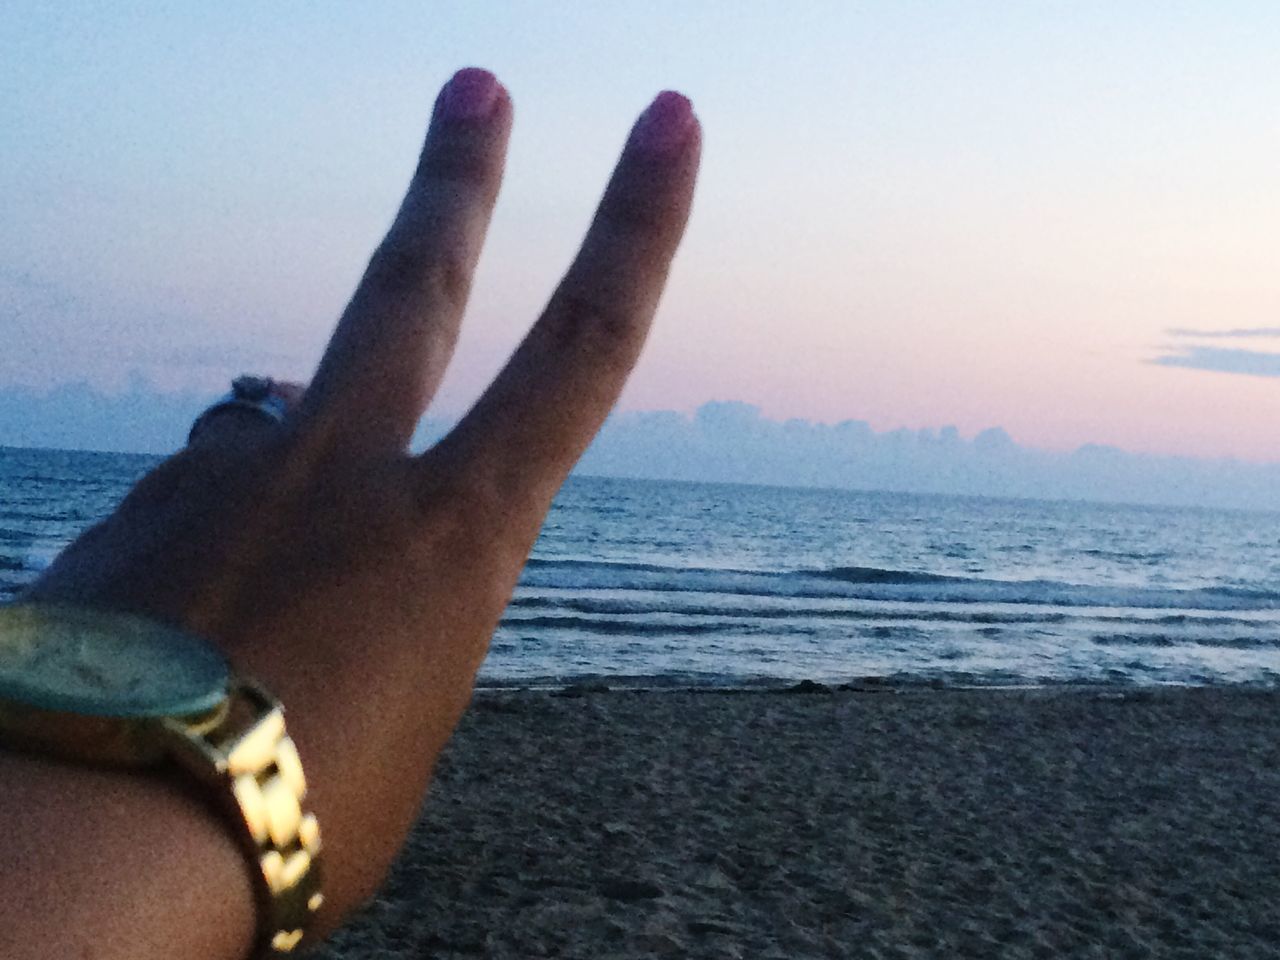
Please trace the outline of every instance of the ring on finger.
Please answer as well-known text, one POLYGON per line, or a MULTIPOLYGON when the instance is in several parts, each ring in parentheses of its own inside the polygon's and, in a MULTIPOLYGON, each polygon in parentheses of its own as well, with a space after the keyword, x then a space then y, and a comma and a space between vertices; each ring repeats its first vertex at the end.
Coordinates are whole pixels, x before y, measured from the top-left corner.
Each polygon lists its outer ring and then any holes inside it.
POLYGON ((245 374, 233 380, 230 392, 220 398, 202 412, 193 423, 188 436, 188 444, 192 443, 213 417, 224 411, 242 410, 263 418, 273 425, 283 422, 288 408, 287 399, 277 390, 275 382, 269 377, 245 374))

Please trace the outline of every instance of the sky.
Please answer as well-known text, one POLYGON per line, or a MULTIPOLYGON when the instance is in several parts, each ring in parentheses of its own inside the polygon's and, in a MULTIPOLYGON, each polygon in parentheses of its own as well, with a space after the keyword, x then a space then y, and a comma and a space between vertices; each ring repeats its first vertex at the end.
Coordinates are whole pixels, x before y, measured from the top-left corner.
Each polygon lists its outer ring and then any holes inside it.
POLYGON ((473 401, 534 319, 574 251, 632 120, 658 89, 677 88, 692 98, 705 130, 704 166, 694 213, 647 351, 621 403, 621 412, 672 411, 687 419, 712 400, 748 403, 769 423, 864 421, 875 434, 953 428, 966 443, 997 427, 1019 446, 1064 456, 1090 444, 1161 457, 1280 462, 1280 183, 1277 179, 1280 7, 1267 3, 909 3, 443 3, 146 5, 140 3, 6 3, 0 20, 0 392, 15 397, 78 389, 105 396, 205 396, 245 369, 305 378, 404 190, 437 88, 461 65, 492 68, 513 95, 517 117, 506 178, 457 355, 432 415, 453 419, 473 401))

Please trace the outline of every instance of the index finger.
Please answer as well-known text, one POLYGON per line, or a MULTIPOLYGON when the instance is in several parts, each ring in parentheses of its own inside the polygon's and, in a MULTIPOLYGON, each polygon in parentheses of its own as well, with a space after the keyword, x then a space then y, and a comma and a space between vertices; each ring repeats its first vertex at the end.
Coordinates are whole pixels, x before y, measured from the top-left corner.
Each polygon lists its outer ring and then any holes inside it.
POLYGON ((597 432, 620 393, 640 353, 690 210, 701 145, 701 131, 689 101, 678 93, 661 93, 636 123, 578 255, 537 323, 483 396, 446 439, 423 456, 425 471, 450 470, 459 483, 493 491, 514 507, 524 500, 545 507, 597 432))

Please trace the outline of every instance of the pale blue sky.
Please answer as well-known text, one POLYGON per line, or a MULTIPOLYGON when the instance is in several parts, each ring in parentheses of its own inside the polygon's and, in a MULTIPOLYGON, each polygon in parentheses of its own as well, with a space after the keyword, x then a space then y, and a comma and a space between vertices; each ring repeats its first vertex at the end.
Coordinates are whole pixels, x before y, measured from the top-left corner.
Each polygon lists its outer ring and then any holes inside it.
MULTIPOLYGON (((631 120, 657 90, 673 86, 691 95, 707 130, 704 174, 694 219, 650 348, 623 406, 691 410, 708 399, 756 402, 770 417, 865 418, 877 428, 959 426, 965 435, 1001 424, 1020 442, 1066 450, 1089 440, 1156 452, 1280 460, 1276 380, 1198 369, 1196 345, 1165 331, 1275 327, 1280 318, 1278 123, 1280 8, 1266 3, 977 3, 623 4, 227 3, 214 6, 62 2, 6 4, 0 23, 0 387, 83 380, 109 388, 137 370, 164 388, 208 390, 242 368, 305 375, 404 188, 436 89, 459 65, 486 65, 510 88, 518 110, 508 175, 455 369, 440 398, 443 414, 463 409, 521 335, 570 257, 631 120)), ((1265 354, 1278 343, 1266 338, 1239 346, 1265 354)))

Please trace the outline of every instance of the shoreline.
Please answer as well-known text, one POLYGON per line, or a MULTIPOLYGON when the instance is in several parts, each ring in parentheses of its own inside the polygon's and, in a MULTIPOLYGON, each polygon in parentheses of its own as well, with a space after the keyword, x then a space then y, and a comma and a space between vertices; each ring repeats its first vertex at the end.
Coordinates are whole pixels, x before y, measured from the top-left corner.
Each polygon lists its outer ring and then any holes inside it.
POLYGON ((839 690, 828 695, 794 695, 775 690, 623 691, 558 695, 548 690, 480 690, 442 760, 422 816, 388 881, 364 913, 317 955, 328 958, 586 958, 697 957, 1044 958, 1273 958, 1280 950, 1280 870, 1280 690, 1252 688, 913 689, 886 696, 839 690))
POLYGON ((1105 681, 1045 680, 1016 683, 960 683, 934 677, 864 677, 847 680, 817 680, 810 678, 762 678, 720 683, 689 683, 676 678, 596 675, 579 677, 539 677, 526 680, 480 680, 474 687, 476 697, 519 692, 575 695, 643 692, 647 693, 736 694, 932 693, 950 691, 1060 691, 1064 692, 1133 694, 1175 690, 1231 690, 1280 692, 1280 683, 1256 680, 1212 683, 1177 681, 1139 683, 1119 680, 1109 683, 1105 681))

